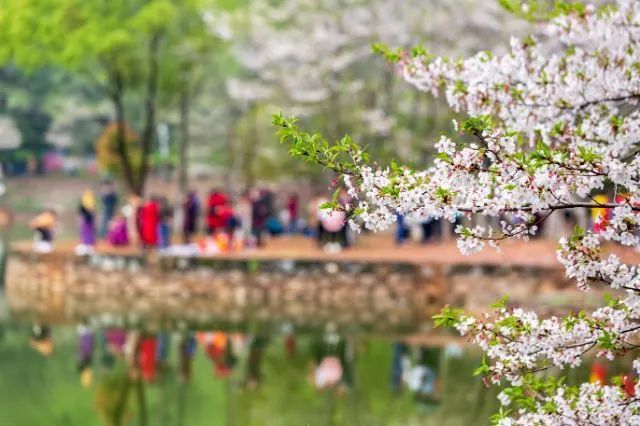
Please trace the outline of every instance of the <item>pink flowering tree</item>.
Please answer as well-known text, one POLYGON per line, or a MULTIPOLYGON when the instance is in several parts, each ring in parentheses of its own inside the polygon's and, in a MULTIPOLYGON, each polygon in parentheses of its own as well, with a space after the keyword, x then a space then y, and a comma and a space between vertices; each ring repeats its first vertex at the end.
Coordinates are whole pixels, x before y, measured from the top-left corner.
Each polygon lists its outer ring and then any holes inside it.
POLYGON ((444 96, 451 108, 470 117, 453 125, 462 137, 441 137, 436 143, 438 155, 426 171, 395 165, 384 169, 370 162, 366 153, 347 137, 331 145, 320 136, 303 133, 292 120, 276 115, 274 123, 282 128, 282 140, 290 145, 292 154, 323 165, 340 174, 353 199, 351 225, 379 231, 393 224, 398 213, 412 218, 440 217, 453 222, 457 214, 490 216, 498 226, 457 226, 458 246, 463 254, 472 254, 488 246, 498 249, 502 241, 515 238, 527 240, 548 217, 570 210, 610 208, 610 219, 599 224, 598 233, 576 227, 574 234, 560 239, 556 257, 584 292, 595 286, 609 288, 617 297, 596 311, 548 318, 500 303, 479 318, 448 307, 435 317, 437 325, 451 326, 484 350, 487 359, 478 370, 488 383, 505 385, 499 397, 503 407, 493 420, 500 425, 584 425, 640 424, 640 387, 591 383, 569 386, 560 378, 563 374, 543 374, 548 369, 564 370, 580 366, 587 353, 610 360, 630 353, 636 357, 633 367, 640 372, 639 336, 640 330, 640 271, 606 250, 606 243, 634 247, 639 244, 640 206, 640 1, 620 0, 608 7, 564 6, 555 17, 545 22, 538 37, 512 38, 510 51, 500 56, 485 51, 469 58, 455 61, 429 54, 421 48, 406 53, 380 49, 396 66, 404 79, 421 91, 444 96), (608 192, 612 201, 604 203, 593 195, 608 192))

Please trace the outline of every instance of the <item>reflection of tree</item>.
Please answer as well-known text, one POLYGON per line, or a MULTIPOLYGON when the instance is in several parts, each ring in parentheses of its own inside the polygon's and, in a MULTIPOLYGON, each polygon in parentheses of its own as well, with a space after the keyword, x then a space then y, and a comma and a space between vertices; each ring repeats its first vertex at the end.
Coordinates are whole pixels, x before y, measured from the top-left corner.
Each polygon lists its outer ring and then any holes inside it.
POLYGON ((99 416, 104 423, 110 426, 117 426, 125 424, 130 417, 132 412, 129 400, 129 396, 132 383, 128 373, 128 369, 123 365, 118 365, 117 367, 104 373, 98 382, 94 392, 94 405, 99 416))
MULTIPOLYGON (((126 424, 132 416, 134 411, 137 412, 139 426, 145 426, 149 424, 148 411, 145 383, 140 373, 139 366, 135 360, 133 365, 129 366, 124 363, 119 363, 116 367, 106 371, 99 382, 94 394, 94 405, 101 419, 109 426, 120 426, 126 424)), ((138 354, 138 347, 134 353, 138 354)))
POLYGON ((139 423, 140 426, 148 426, 148 417, 146 400, 145 387, 144 382, 141 377, 137 377, 135 381, 135 386, 137 407, 139 423))

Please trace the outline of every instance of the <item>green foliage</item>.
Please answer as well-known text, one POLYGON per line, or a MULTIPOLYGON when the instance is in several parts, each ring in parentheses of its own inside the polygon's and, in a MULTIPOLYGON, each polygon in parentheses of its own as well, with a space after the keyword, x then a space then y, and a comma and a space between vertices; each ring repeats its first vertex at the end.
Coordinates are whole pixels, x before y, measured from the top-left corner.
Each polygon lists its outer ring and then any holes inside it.
POLYGON ((459 322, 463 314, 463 309, 454 308, 449 305, 444 306, 440 313, 433 316, 434 324, 435 327, 443 327, 450 328, 454 326, 458 322, 459 322))
POLYGON ((500 424, 501 421, 507 419, 509 416, 510 418, 511 410, 505 409, 504 407, 500 407, 499 411, 495 413, 490 417, 490 421, 491 425, 496 425, 500 424))
POLYGON ((488 115, 482 115, 484 116, 471 117, 460 122, 460 130, 465 133, 472 135, 480 135, 486 130, 490 130, 493 126, 493 118, 488 115))
POLYGON ((572 13, 584 14, 586 9, 584 4, 580 1, 546 0, 499 0, 499 4, 510 13, 518 17, 532 22, 549 20, 561 15, 572 13))
POLYGON ((397 62, 401 60, 402 56, 402 50, 400 49, 393 50, 387 45, 383 43, 374 43, 372 46, 372 52, 383 56, 388 62, 397 62))
MULTIPOLYGON (((147 173, 153 159, 151 154, 159 99, 169 104, 182 92, 195 89, 186 85, 197 80, 195 70, 209 51, 212 39, 202 15, 204 7, 213 3, 206 0, 142 0, 120 1, 84 0, 26 0, 22 1, 0 0, 0 61, 11 62, 25 70, 36 70, 53 66, 81 76, 99 88, 103 96, 113 103, 115 119, 138 129, 141 136, 140 167, 134 167, 135 153, 129 154, 125 148, 117 150, 127 184, 133 192, 143 192, 147 173), (140 100, 141 107, 124 108, 132 99, 140 100)), ((126 146, 122 133, 117 133, 118 146, 126 146)))
POLYGON ((490 305, 491 308, 499 310, 505 308, 508 301, 508 295, 504 295, 504 296, 494 303, 490 305))
POLYGON ((301 131, 296 124, 297 120, 293 118, 286 118, 280 114, 275 114, 273 118, 273 124, 280 128, 279 134, 280 142, 289 145, 289 152, 293 157, 300 158, 308 162, 319 164, 341 175, 355 175, 357 171, 357 164, 362 161, 368 161, 368 156, 348 135, 334 143, 330 143, 319 134, 309 134, 301 131))
POLYGON ((474 376, 486 376, 490 374, 490 370, 489 365, 487 361, 486 355, 483 355, 482 360, 480 366, 475 369, 473 373, 474 376))

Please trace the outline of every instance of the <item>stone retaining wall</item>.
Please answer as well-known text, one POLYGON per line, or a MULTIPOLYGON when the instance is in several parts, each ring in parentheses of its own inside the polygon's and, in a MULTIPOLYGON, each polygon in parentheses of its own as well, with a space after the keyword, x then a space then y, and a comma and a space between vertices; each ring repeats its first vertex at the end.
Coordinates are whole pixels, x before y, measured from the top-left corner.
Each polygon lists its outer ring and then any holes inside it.
POLYGON ((146 258, 138 256, 96 256, 84 258, 52 255, 18 254, 10 256, 7 269, 7 298, 10 309, 16 316, 58 322, 88 320, 174 324, 177 328, 183 322, 244 327, 248 324, 289 322, 301 327, 313 327, 332 322, 338 326, 380 331, 425 331, 431 327, 430 316, 446 303, 480 313, 504 294, 510 294, 510 303, 545 310, 549 313, 564 312, 570 309, 593 306, 602 300, 600 294, 579 292, 555 270, 536 268, 502 268, 478 265, 437 266, 396 263, 330 262, 297 261, 293 259, 255 260, 227 260, 211 258, 146 258))

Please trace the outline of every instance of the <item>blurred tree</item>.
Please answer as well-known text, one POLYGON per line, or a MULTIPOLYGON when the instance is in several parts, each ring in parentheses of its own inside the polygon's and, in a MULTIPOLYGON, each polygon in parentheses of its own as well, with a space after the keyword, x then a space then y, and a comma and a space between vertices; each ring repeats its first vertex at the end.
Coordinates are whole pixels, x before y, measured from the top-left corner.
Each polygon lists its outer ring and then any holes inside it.
MULTIPOLYGON (((196 30, 202 21, 200 12, 205 0, 137 0, 125 1, 79 0, 25 0, 20 2, 0 0, 0 60, 11 61, 27 69, 37 69, 50 65, 55 65, 79 74, 92 81, 111 102, 116 125, 115 142, 124 180, 131 191, 140 194, 144 192, 155 136, 158 99, 165 87, 160 83, 170 78, 162 76, 165 71, 175 76, 175 67, 186 62, 182 60, 175 61, 174 56, 194 34, 204 34, 196 30), (126 122, 135 124, 136 110, 141 111, 139 163, 128 149, 126 122), (125 108, 134 99, 143 104, 132 108, 125 108)), ((190 74, 186 73, 178 78, 188 80, 190 74)))
POLYGON ((176 8, 162 53, 163 63, 163 70, 160 83, 163 90, 162 102, 173 108, 177 103, 179 140, 178 149, 178 174, 179 186, 183 192, 187 190, 188 180, 191 114, 192 106, 200 90, 211 73, 213 53, 219 48, 221 32, 215 30, 221 23, 215 23, 214 12, 218 6, 216 1, 189 0, 181 2, 181 6, 176 8), (214 28, 209 27, 213 23, 214 28))
POLYGON ((54 77, 49 69, 42 70, 28 77, 14 67, 5 67, 0 69, 0 87, 2 91, 2 113, 6 114, 12 118, 20 134, 21 144, 19 149, 29 153, 37 167, 37 171, 41 172, 42 166, 40 159, 43 153, 49 146, 46 136, 53 117, 45 110, 45 101, 52 89, 54 77))
MULTIPOLYGON (((100 169, 112 175, 121 176, 123 173, 122 164, 119 156, 117 136, 118 138, 118 123, 112 122, 106 126, 96 142, 95 149, 97 162, 100 169)), ((136 169, 139 169, 141 160, 141 149, 139 136, 129 125, 125 123, 125 139, 132 166, 136 169)))
MULTIPOLYGON (((424 163, 432 146, 423 144, 425 140, 436 135, 451 122, 452 113, 442 106, 442 101, 419 96, 394 79, 394 70, 379 57, 372 54, 372 44, 382 42, 395 47, 410 48, 428 39, 435 50, 450 53, 468 53, 508 43, 506 32, 516 32, 527 24, 504 19, 507 14, 495 0, 463 0, 456 2, 445 0, 406 0, 398 3, 385 0, 287 0, 276 2, 268 0, 254 0, 248 7, 233 14, 232 53, 242 68, 227 80, 227 94, 242 113, 238 123, 237 152, 260 157, 257 168, 241 167, 245 181, 273 178, 273 172, 300 179, 300 167, 289 163, 282 153, 258 143, 259 135, 270 132, 262 121, 254 128, 249 123, 252 112, 258 109, 265 113, 281 110, 291 111, 307 125, 321 130, 332 140, 340 138, 347 129, 355 138, 368 140, 367 150, 384 162, 394 158, 419 164, 424 163), (452 26, 467 29, 463 33, 449 31, 452 26)), ((304 171, 312 179, 318 177, 318 171, 304 171)))

